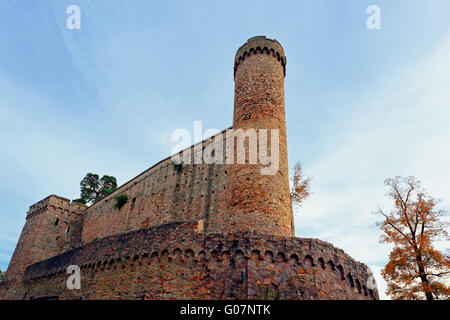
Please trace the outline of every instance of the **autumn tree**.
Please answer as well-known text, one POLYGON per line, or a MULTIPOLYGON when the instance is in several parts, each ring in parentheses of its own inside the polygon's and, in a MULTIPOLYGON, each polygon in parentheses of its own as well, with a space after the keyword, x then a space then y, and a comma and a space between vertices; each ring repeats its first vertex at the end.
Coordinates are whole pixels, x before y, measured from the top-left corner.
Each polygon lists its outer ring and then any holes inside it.
POLYGON ((100 179, 98 174, 88 173, 83 179, 80 183, 81 198, 74 200, 74 202, 78 202, 86 204, 91 204, 95 203, 99 201, 117 189, 117 182, 115 177, 105 175, 100 179))
POLYGON ((393 248, 389 256, 389 260, 382 272, 383 276, 387 282, 388 288, 386 293, 396 300, 412 299, 416 300, 426 298, 427 300, 448 299, 450 294, 450 289, 448 285, 450 263, 448 257, 433 247, 436 240, 450 240, 446 231, 447 223, 440 219, 446 212, 435 209, 438 201, 427 194, 418 180, 413 177, 396 177, 387 179, 385 183, 389 188, 388 195, 394 200, 394 210, 386 212, 379 208, 376 213, 384 219, 377 224, 383 232, 380 242, 392 244, 393 248))
POLYGON ((311 194, 310 185, 312 178, 306 178, 304 175, 301 163, 302 162, 298 161, 293 168, 293 172, 291 180, 291 191, 290 193, 293 204, 297 206, 301 206, 302 202, 311 194))

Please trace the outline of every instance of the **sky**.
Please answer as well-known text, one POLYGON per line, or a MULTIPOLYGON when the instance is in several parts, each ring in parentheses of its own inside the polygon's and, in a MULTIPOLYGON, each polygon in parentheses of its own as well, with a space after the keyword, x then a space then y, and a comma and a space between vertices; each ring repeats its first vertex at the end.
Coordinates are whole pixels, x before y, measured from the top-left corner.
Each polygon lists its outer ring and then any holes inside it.
MULTIPOLYGON (((183 128, 193 131, 194 120, 202 121, 204 128, 224 129, 232 125, 233 105, 233 67, 235 51, 250 37, 261 35, 276 39, 283 45, 287 58, 285 90, 289 161, 291 167, 301 159, 305 173, 312 178, 312 195, 295 213, 296 236, 318 238, 332 243, 374 270, 382 299, 386 298, 380 272, 387 261, 390 247, 379 243, 380 232, 375 223, 379 218, 372 213, 380 206, 389 210, 391 205, 384 182, 387 177, 415 175, 431 195, 442 200, 439 209, 450 210, 450 57, 449 1, 311 0, 278 2, 274 1, 169 1, 55 0, 40 1, 18 0, 0 0, 0 202, 0 270, 6 269, 22 229, 29 206, 53 193, 72 199, 79 198, 79 182, 87 172, 112 175, 122 184, 169 155, 175 143, 170 138, 174 129, 183 128), (375 4, 381 9, 381 30, 368 30, 366 8, 375 4), (72 4, 81 8, 81 29, 69 30, 65 24, 69 16, 65 11, 72 4)), ((448 249, 448 243, 438 243, 440 249, 448 249)))

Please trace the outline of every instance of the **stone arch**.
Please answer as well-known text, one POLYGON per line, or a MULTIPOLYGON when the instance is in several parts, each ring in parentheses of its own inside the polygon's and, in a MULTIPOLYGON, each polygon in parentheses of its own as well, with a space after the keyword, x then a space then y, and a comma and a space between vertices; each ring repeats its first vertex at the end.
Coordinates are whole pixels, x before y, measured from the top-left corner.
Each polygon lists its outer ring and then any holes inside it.
POLYGON ((172 254, 175 260, 177 261, 181 261, 182 259, 182 250, 178 248, 177 248, 173 250, 172 254))
POLYGON ((154 251, 150 256, 149 260, 148 261, 149 264, 153 262, 153 263, 158 262, 159 262, 159 255, 157 251, 154 251))
POLYGON ((299 263, 299 256, 298 258, 297 254, 291 254, 289 260, 289 264, 291 265, 295 265, 299 263))
POLYGON ((184 257, 185 257, 188 262, 189 260, 189 262, 194 260, 195 255, 193 250, 189 249, 187 249, 186 251, 185 249, 184 257))
POLYGON ((361 293, 361 284, 359 280, 360 279, 356 279, 355 283, 356 281, 356 287, 358 291, 358 293, 361 293))
POLYGON ((218 259, 218 251, 216 250, 212 250, 210 254, 212 260, 217 261, 218 259))
POLYGON ((265 253, 264 260, 265 260, 270 263, 274 262, 273 261, 273 252, 269 250, 268 249, 265 253))
POLYGON ((335 271, 336 269, 334 262, 331 260, 328 261, 328 266, 329 266, 331 270, 335 271))
POLYGON ((324 270, 325 268, 325 263, 323 258, 321 256, 318 260, 318 262, 321 268, 322 267, 324 270))
POLYGON ((314 265, 314 261, 312 257, 313 256, 307 255, 306 255, 303 260, 303 263, 305 267, 310 268, 308 267, 313 267, 314 265))
POLYGON ((345 276, 343 267, 341 266, 343 265, 339 265, 337 268, 338 272, 339 270, 339 275, 341 280, 345 280, 345 276))
POLYGON ((364 285, 361 287, 363 288, 363 292, 365 296, 368 296, 368 291, 366 286, 364 285))
POLYGON ((347 276, 350 287, 353 288, 355 287, 354 281, 352 276, 351 273, 347 273, 349 274, 347 276))
POLYGON ((279 252, 276 257, 276 261, 279 263, 283 263, 287 261, 284 253, 283 252, 279 252))
POLYGON ((255 249, 256 250, 252 250, 251 255, 252 260, 257 261, 259 261, 261 258, 261 254, 259 250, 255 249))
POLYGON ((204 252, 203 250, 199 252, 198 257, 198 261, 201 262, 205 262, 207 261, 206 256, 205 250, 204 252))

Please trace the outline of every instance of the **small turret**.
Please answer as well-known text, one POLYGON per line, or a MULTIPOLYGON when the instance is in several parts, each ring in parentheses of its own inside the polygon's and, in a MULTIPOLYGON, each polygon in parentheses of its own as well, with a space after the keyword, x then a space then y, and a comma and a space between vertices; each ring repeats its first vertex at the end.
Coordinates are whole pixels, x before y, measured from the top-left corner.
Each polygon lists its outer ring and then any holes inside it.
POLYGON ((69 199, 54 195, 52 195, 31 206, 27 214, 26 222, 17 245, 10 262, 6 274, 6 280, 15 280, 20 281, 26 267, 32 264, 49 258, 74 248, 79 245, 81 241, 82 221, 82 215, 87 206, 77 203, 71 204, 69 199))

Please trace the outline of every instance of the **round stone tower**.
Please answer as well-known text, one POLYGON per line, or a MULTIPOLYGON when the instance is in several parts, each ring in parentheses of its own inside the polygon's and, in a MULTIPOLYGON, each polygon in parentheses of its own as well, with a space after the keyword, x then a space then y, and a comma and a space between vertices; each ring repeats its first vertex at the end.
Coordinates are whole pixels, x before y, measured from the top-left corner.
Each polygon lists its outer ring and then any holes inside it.
POLYGON ((292 205, 290 196, 284 96, 284 80, 286 69, 286 59, 283 48, 278 41, 269 39, 263 36, 258 36, 250 39, 242 46, 238 50, 235 57, 234 70, 235 86, 233 128, 235 132, 240 129, 249 135, 254 129, 257 136, 257 164, 250 163, 248 151, 253 152, 250 138, 244 143, 246 147, 246 164, 234 164, 230 166, 229 180, 230 192, 230 231, 252 231, 283 236, 294 236, 292 205), (268 151, 268 157, 264 158, 264 150, 268 151))

